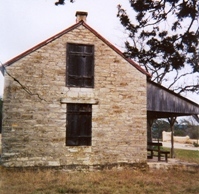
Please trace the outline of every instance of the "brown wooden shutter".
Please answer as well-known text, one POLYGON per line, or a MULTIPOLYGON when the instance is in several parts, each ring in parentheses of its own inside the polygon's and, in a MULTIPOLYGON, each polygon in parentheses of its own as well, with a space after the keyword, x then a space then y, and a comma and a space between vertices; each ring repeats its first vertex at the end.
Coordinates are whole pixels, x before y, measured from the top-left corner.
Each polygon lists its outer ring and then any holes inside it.
POLYGON ((94 87, 94 46, 92 45, 87 45, 71 44, 67 44, 67 86, 74 87, 83 87, 90 88, 94 87))
POLYGON ((88 104, 67 104, 67 121, 66 140, 66 145, 69 146, 76 146, 87 145, 91 145, 91 132, 92 112, 92 105, 88 104))

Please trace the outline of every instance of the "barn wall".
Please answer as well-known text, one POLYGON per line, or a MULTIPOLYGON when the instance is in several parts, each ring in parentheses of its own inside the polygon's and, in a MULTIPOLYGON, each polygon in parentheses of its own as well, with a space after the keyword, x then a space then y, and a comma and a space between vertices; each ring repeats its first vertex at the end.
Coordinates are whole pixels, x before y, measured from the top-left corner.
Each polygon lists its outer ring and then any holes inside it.
POLYGON ((133 163, 146 162, 146 137, 146 77, 117 54, 109 47, 83 26, 79 27, 71 31, 16 62, 7 68, 7 71, 18 80, 22 85, 26 87, 26 91, 15 81, 7 75, 5 75, 4 105, 3 109, 2 154, 2 162, 4 166, 56 166, 79 165, 103 165, 117 163, 133 163), (74 43, 95 44, 95 85, 93 89, 79 88, 69 88, 65 86, 66 62, 66 42, 74 43), (66 102, 75 102, 93 103, 92 108, 92 146, 69 147, 65 146, 66 130, 66 102))

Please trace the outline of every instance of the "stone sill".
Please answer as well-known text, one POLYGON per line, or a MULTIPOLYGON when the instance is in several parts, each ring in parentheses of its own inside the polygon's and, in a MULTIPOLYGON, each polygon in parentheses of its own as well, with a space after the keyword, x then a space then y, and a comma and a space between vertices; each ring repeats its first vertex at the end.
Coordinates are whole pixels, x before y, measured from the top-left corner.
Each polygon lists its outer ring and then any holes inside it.
POLYGON ((88 104, 97 104, 100 102, 98 100, 94 99, 75 99, 65 98, 61 98, 60 100, 61 104, 73 103, 88 104))

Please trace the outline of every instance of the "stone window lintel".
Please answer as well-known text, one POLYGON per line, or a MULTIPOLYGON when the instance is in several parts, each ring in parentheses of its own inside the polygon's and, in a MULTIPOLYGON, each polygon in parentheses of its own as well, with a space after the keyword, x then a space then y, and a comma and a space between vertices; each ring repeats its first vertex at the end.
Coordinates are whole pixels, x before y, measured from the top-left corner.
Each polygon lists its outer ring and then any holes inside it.
POLYGON ((61 98, 60 100, 61 104, 73 103, 88 104, 97 104, 100 102, 96 99, 77 99, 65 98, 61 98))

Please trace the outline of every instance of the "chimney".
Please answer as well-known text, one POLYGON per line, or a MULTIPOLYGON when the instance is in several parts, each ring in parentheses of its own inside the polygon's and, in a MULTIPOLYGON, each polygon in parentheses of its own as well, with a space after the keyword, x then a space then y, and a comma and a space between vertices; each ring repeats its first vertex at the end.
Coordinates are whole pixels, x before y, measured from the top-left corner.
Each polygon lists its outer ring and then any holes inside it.
POLYGON ((86 20, 88 13, 86 12, 81 11, 77 11, 75 17, 76 15, 76 23, 80 22, 82 19, 85 23, 86 21, 86 20))

